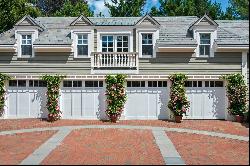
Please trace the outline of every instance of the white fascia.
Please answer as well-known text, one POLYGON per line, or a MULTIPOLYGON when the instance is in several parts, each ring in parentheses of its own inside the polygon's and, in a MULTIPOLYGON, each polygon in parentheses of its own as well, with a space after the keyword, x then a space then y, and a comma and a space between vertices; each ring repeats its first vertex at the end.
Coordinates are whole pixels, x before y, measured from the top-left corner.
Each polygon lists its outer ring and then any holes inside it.
MULTIPOLYGON (((156 56, 156 53, 158 50, 156 43, 157 39, 159 39, 159 30, 158 28, 154 28, 150 27, 152 28, 140 28, 136 29, 136 44, 137 42, 136 47, 136 52, 139 52, 139 57, 142 58, 142 33, 151 33, 153 34, 152 39, 153 37, 153 58, 157 57, 156 56)), ((146 57, 144 58, 148 58, 150 57, 146 57)))
POLYGON ((36 29, 28 29, 24 28, 26 29, 19 29, 15 30, 15 39, 17 39, 16 47, 17 47, 16 49, 17 53, 17 57, 19 58, 23 57, 21 55, 21 49, 22 35, 31 35, 32 37, 32 56, 30 57, 34 57, 35 55, 35 53, 33 47, 33 43, 38 37, 38 30, 36 29))
POLYGON ((215 41, 217 38, 217 27, 213 26, 197 26, 193 28, 193 37, 197 42, 198 43, 197 47, 195 51, 196 55, 196 57, 200 57, 199 54, 200 37, 200 33, 210 33, 210 56, 206 58, 213 57, 214 57, 214 53, 216 49, 215 41))
POLYGON ((158 48, 157 52, 194 52, 197 47, 191 46, 193 47, 188 47, 180 46, 182 47, 169 46, 163 47, 165 46, 159 46, 161 47, 156 47, 158 48))
MULTIPOLYGON (((97 52, 102 52, 102 37, 100 36, 105 35, 128 35, 129 37, 129 52, 133 52, 133 29, 130 25, 130 27, 124 26, 107 26, 103 27, 98 27, 97 32, 97 52)), ((114 41, 114 47, 116 47, 116 41, 114 41)))
POLYGON ((87 34, 88 36, 88 56, 85 58, 90 58, 91 54, 94 50, 94 31, 93 27, 88 27, 90 28, 84 27, 84 29, 77 29, 71 30, 71 39, 73 40, 72 45, 72 51, 74 54, 74 58, 78 58, 77 51, 77 40, 78 36, 76 35, 81 34, 87 34))
POLYGON ((16 52, 16 48, 15 45, 0 45, 0 52, 16 52))

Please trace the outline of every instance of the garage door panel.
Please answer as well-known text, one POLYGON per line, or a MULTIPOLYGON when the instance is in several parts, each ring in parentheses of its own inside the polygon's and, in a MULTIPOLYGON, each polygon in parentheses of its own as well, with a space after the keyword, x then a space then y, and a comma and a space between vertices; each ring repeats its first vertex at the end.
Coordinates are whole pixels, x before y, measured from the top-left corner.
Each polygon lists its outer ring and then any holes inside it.
POLYGON ((17 100, 18 104, 16 105, 18 105, 17 110, 19 118, 20 117, 30 117, 29 113, 30 109, 29 111, 30 107, 29 102, 30 101, 29 96, 30 96, 28 91, 26 90, 22 90, 18 92, 17 96, 17 100))
POLYGON ((18 104, 17 99, 17 90, 13 91, 9 91, 8 95, 7 99, 8 97, 8 117, 16 117, 17 115, 17 102, 18 104))
POLYGON ((62 107, 63 114, 63 118, 66 119, 104 119, 106 115, 105 114, 105 103, 104 105, 105 100, 104 96, 104 92, 102 88, 89 88, 81 87, 83 88, 73 89, 73 88, 70 90, 66 88, 67 90, 62 91, 62 103, 63 109, 62 107))
POLYGON ((167 105, 169 98, 169 94, 167 90, 165 89, 161 91, 160 90, 160 94, 158 94, 158 119, 167 119, 169 116, 169 112, 167 111, 168 107, 167 109, 167 105))
POLYGON ((166 88, 145 88, 139 87, 141 88, 135 87, 131 87, 133 88, 127 88, 127 91, 128 99, 125 105, 125 115, 126 119, 163 119, 167 117, 167 110, 166 112, 167 104, 167 97, 168 93, 166 88))
POLYGON ((41 96, 37 93, 39 92, 34 91, 30 91, 29 93, 29 97, 30 101, 29 100, 30 106, 30 116, 33 117, 39 117, 40 115, 41 107, 42 107, 40 103, 41 103, 41 96))
POLYGON ((186 118, 202 119, 203 117, 204 98, 202 90, 190 89, 188 90, 187 91, 187 97, 190 102, 190 107, 188 112, 187 113, 188 117, 186 118))
POLYGON ((94 93, 90 93, 90 91, 88 91, 82 95, 84 96, 83 99, 83 103, 84 117, 88 118, 92 118, 95 117, 95 111, 96 113, 95 106, 95 102, 96 104, 95 97, 94 93))
POLYGON ((224 90, 219 88, 215 89, 209 88, 211 89, 206 90, 204 93, 205 100, 204 101, 205 105, 211 106, 209 107, 204 107, 204 119, 210 119, 208 118, 219 119, 224 119, 225 117, 225 111, 224 113, 225 105, 225 99, 224 95, 222 95, 224 92, 224 90))
POLYGON ((215 82, 213 81, 203 81, 203 86, 201 87, 187 87, 186 89, 188 99, 190 102, 190 106, 189 111, 187 114, 188 116, 184 118, 191 119, 225 119, 225 88, 223 87, 214 87, 215 84, 212 84, 208 82, 215 82), (206 86, 208 86, 208 87, 204 87, 205 83, 206 82, 207 82, 206 86), (210 85, 214 85, 211 87, 209 87, 210 85))
POLYGON ((66 117, 71 117, 72 115, 72 96, 71 92, 67 91, 68 92, 63 92, 62 96, 63 102, 62 100, 63 104, 62 112, 63 114, 63 118, 66 117))

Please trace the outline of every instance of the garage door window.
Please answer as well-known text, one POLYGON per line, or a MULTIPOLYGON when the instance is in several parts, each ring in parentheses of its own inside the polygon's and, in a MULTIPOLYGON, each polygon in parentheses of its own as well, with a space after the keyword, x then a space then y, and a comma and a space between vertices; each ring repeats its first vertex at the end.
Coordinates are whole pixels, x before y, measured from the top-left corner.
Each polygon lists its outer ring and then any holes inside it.
POLYGON ((186 81, 185 83, 185 87, 202 87, 202 81, 186 81))
POLYGON ((148 81, 148 87, 167 87, 167 81, 148 81))
POLYGON ((205 81, 205 87, 223 87, 223 81, 205 81))
POLYGON ((39 80, 29 80, 29 87, 46 87, 47 86, 45 81, 39 80))
POLYGON ((82 87, 82 81, 64 81, 63 83, 63 87, 82 87))
POLYGON ((26 87, 26 80, 10 80, 9 83, 9 87, 26 87))
POLYGON ((145 81, 127 81, 127 87, 145 87, 145 81))
POLYGON ((103 81, 85 81, 85 87, 103 87, 103 81))

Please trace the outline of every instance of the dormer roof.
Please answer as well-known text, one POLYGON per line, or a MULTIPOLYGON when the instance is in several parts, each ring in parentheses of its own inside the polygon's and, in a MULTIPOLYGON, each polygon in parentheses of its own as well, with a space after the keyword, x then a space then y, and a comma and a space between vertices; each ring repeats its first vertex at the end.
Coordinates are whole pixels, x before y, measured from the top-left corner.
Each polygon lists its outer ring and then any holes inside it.
POLYGON ((80 16, 71 23, 70 26, 89 26, 94 25, 88 18, 83 15, 80 16))
POLYGON ((191 25, 189 28, 189 30, 191 30, 195 27, 200 26, 213 26, 218 27, 218 24, 211 18, 206 14, 200 18, 192 24, 191 25))
POLYGON ((14 26, 37 26, 40 30, 44 30, 45 28, 42 24, 37 21, 30 16, 29 15, 25 15, 21 20, 17 22, 14 26))
POLYGON ((144 16, 135 23, 135 25, 141 25, 141 24, 145 25, 149 25, 160 26, 160 23, 157 21, 151 16, 147 14, 144 16))

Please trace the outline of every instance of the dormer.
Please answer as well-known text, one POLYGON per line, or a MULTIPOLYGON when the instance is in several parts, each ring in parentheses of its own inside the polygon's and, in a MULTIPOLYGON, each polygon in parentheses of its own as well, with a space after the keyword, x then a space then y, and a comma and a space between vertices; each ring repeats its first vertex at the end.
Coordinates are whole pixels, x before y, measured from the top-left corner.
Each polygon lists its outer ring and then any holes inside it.
POLYGON ((33 18, 28 15, 26 15, 19 21, 14 25, 15 29, 15 39, 17 40, 16 44, 17 48, 17 57, 20 58, 29 58, 34 57, 34 54, 33 43, 38 37, 38 33, 39 31, 43 31, 45 29, 44 26, 35 21, 33 18))
POLYGON ((215 41, 217 38, 217 30, 218 24, 213 20, 206 14, 205 15, 192 24, 189 29, 192 33, 193 34, 193 38, 197 41, 198 44, 196 50, 196 56, 199 57, 205 58, 214 57, 215 47, 215 41))
POLYGON ((73 41, 72 45, 74 54, 74 58, 90 58, 90 55, 91 53, 94 49, 93 43, 94 39, 94 27, 93 29, 94 24, 86 17, 82 15, 81 15, 70 24, 71 28, 72 28, 71 33, 71 38, 73 41))
POLYGON ((137 21, 135 25, 137 36, 137 40, 136 38, 138 44, 136 49, 139 53, 139 57, 142 58, 151 58, 156 57, 156 42, 159 38, 159 30, 160 26, 159 22, 154 19, 154 18, 147 14, 137 21))

